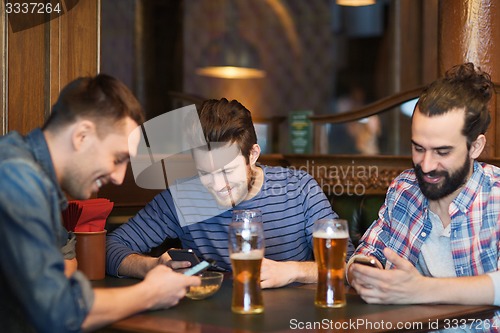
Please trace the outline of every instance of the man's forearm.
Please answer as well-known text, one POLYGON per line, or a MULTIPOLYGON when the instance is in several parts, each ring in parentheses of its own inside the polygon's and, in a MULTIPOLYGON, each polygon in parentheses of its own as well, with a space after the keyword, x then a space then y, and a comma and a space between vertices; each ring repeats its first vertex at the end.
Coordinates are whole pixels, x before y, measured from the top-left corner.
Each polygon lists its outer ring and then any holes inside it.
POLYGON ((475 276, 452 278, 426 278, 423 284, 422 302, 425 303, 436 303, 459 304, 480 305, 493 304, 494 300, 494 286, 491 278, 487 275, 481 275, 479 276, 475 276))
POLYGON ((124 259, 120 265, 118 271, 118 275, 138 278, 142 278, 153 268, 158 265, 158 258, 146 256, 138 254, 131 254, 124 259))
POLYGON ((294 262, 292 263, 298 266, 295 269, 297 273, 296 274, 295 282, 306 283, 316 283, 318 274, 317 270, 317 266, 315 262, 307 261, 305 262, 294 262))
POLYGON ((110 289, 94 289, 95 297, 94 303, 89 314, 82 325, 83 331, 91 331, 138 312, 148 309, 148 305, 152 302, 148 293, 151 293, 151 288, 145 288, 145 284, 138 284, 118 289, 114 288, 110 289))

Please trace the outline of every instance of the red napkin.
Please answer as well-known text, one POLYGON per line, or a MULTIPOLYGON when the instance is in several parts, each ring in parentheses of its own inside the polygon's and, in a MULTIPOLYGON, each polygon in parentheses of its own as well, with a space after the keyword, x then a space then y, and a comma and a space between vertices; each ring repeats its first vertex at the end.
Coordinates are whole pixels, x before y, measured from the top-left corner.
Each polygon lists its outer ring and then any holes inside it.
POLYGON ((113 202, 103 198, 98 198, 100 199, 76 200, 70 201, 67 209, 63 213, 63 217, 64 225, 68 231, 87 232, 104 231, 106 220, 110 213, 113 207, 113 202))

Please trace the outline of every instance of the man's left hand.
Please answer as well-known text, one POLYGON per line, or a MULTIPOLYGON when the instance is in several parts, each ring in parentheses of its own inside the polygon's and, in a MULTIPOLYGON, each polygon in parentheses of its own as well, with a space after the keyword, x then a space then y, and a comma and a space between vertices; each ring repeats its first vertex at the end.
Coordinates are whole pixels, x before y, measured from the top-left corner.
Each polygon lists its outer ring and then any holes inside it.
POLYGON ((314 261, 305 261, 301 262, 295 261, 275 261, 264 258, 262 262, 261 275, 261 288, 275 288, 287 285, 293 282, 306 283, 313 283, 317 282, 317 267, 314 261))
POLYGON ((166 252, 159 257, 158 258, 158 264, 160 265, 164 265, 171 268, 171 269, 176 270, 187 268, 191 266, 191 263, 188 261, 176 261, 172 260, 168 253, 166 252))
POLYGON ((407 260, 398 256, 396 252, 386 247, 383 252, 386 257, 395 267, 392 269, 383 270, 360 265, 355 265, 352 269, 353 278, 352 285, 360 296, 368 303, 395 304, 412 304, 425 302, 425 284, 430 278, 422 276, 414 266, 407 260))
POLYGON ((71 277, 76 270, 78 265, 76 257, 71 259, 65 259, 64 261, 65 265, 64 269, 64 273, 67 278, 71 277))
POLYGON ((261 288, 274 288, 281 287, 293 282, 293 262, 281 262, 263 258, 262 262, 261 271, 261 288))

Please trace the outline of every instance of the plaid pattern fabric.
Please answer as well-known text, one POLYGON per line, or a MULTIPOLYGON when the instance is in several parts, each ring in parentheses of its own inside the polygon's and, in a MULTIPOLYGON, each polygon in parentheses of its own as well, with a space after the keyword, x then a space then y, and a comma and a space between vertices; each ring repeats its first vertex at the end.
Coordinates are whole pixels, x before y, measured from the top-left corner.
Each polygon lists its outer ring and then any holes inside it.
MULTIPOLYGON (((451 247, 455 269, 457 276, 472 276, 498 270, 500 235, 500 168, 483 163, 474 162, 473 173, 458 195, 450 205, 449 211, 451 218, 451 247)), ((384 258, 382 251, 385 247, 389 247, 416 266, 422 245, 432 230, 432 226, 429 215, 429 202, 420 190, 414 171, 410 169, 405 171, 394 180, 388 190, 385 202, 379 212, 379 218, 367 231, 363 237, 355 253, 376 256, 388 269, 393 265, 384 258)))

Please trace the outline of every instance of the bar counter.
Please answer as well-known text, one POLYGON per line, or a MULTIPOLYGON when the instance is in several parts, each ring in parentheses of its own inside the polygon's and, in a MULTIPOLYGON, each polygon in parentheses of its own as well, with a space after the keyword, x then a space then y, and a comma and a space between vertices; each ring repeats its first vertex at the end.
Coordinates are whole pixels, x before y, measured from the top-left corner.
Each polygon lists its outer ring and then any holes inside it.
MULTIPOLYGON (((231 312, 232 281, 230 276, 225 276, 221 289, 212 297, 202 300, 182 299, 177 306, 164 310, 145 312, 120 321, 98 331, 102 333, 121 332, 274 332, 320 331, 341 332, 424 332, 442 328, 455 328, 463 325, 469 328, 482 328, 493 324, 492 316, 499 308, 491 306, 436 305, 380 305, 368 304, 359 297, 353 289, 347 288, 347 304, 345 308, 331 309, 322 309, 314 307, 315 284, 309 285, 296 284, 282 288, 263 290, 265 311, 261 314, 251 315, 235 314, 231 312)), ((93 281, 93 287, 114 287, 130 285, 139 281, 134 279, 120 279, 107 276, 104 280, 93 281)))

